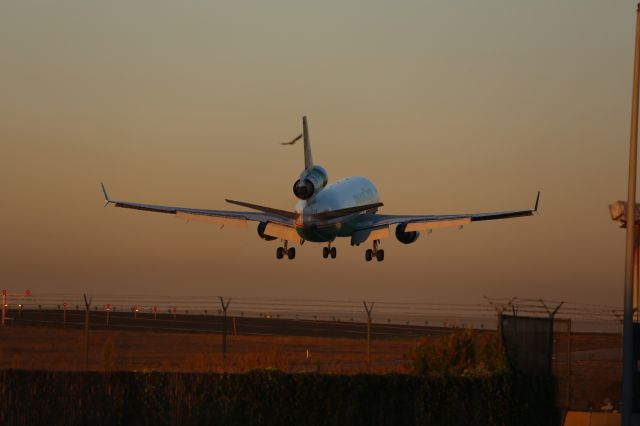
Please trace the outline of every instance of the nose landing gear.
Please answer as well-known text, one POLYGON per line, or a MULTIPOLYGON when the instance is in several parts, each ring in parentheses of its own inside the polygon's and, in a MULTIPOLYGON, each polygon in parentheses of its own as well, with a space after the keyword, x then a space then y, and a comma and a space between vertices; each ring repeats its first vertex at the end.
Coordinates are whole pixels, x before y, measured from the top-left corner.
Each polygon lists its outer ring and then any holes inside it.
POLYGON ((374 257, 378 262, 382 262, 384 259, 384 250, 379 248, 380 241, 378 240, 374 240, 373 243, 373 249, 367 249, 365 253, 365 258, 367 262, 371 261, 374 257))
POLYGON ((285 255, 291 260, 295 258, 296 252, 294 247, 292 247, 288 248, 288 242, 287 240, 283 240, 283 247, 278 247, 276 251, 276 255, 277 259, 282 259, 285 255))
POLYGON ((332 247, 330 242, 329 242, 327 247, 323 247, 323 258, 327 259, 330 255, 332 259, 335 259, 337 255, 337 251, 335 247, 332 247))

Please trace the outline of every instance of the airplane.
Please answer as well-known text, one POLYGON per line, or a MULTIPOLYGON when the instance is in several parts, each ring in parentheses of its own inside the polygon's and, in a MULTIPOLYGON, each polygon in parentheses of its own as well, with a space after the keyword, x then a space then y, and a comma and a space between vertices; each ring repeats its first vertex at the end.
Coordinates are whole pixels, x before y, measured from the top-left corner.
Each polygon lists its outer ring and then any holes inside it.
POLYGON ((116 207, 169 214, 188 221, 199 221, 234 227, 247 228, 249 222, 257 222, 257 233, 265 241, 280 239, 283 244, 276 249, 276 259, 295 259, 296 249, 288 244, 298 241, 301 246, 306 241, 325 244, 322 253, 323 258, 337 258, 337 249, 331 244, 338 238, 350 238, 353 247, 370 241, 373 246, 365 251, 365 261, 370 262, 373 258, 379 262, 384 261, 385 251, 380 247, 382 239, 390 236, 390 227, 395 225, 395 237, 403 244, 413 244, 423 231, 449 227, 462 227, 473 222, 530 216, 537 212, 540 196, 538 190, 534 208, 529 210, 447 215, 378 215, 378 209, 383 206, 376 188, 369 179, 357 176, 347 177, 328 185, 327 170, 313 162, 306 115, 302 120, 303 132, 293 140, 281 145, 292 145, 302 137, 304 145, 304 168, 293 185, 293 194, 299 199, 293 211, 273 208, 241 201, 226 199, 227 203, 247 208, 255 211, 238 211, 212 210, 176 207, 112 200, 109 196, 103 183, 101 185, 105 200, 105 206, 112 205, 116 207))

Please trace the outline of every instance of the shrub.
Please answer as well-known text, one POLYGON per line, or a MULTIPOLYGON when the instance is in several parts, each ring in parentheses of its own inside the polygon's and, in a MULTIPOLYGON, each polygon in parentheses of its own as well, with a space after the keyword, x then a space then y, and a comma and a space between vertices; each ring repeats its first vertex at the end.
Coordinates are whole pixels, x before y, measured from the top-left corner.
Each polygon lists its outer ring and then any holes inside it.
POLYGON ((130 372, 85 372, 0 370, 0 393, 3 397, 3 408, 0 412, 0 424, 125 425, 129 424, 170 425, 178 424, 255 425, 406 425, 426 424, 436 426, 467 424, 477 426, 541 426, 558 424, 553 403, 553 382, 549 377, 506 374, 489 375, 482 377, 424 377, 398 374, 372 375, 286 374, 272 369, 251 371, 245 374, 130 372))
POLYGON ((435 374, 448 375, 483 375, 502 372, 506 371, 505 354, 495 337, 485 334, 477 335, 471 328, 454 328, 446 338, 425 339, 416 347, 413 368, 414 373, 421 375, 435 374))

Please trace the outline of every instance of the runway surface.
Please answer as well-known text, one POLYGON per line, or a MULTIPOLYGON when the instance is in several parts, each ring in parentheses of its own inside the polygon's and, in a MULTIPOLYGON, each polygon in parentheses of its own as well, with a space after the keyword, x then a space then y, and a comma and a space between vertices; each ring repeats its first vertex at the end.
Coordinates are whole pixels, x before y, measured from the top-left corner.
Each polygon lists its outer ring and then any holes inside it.
MULTIPOLYGON (((263 318, 236 316, 227 318, 227 329, 229 334, 246 335, 299 336, 345 338, 362 338, 366 336, 367 324, 362 322, 301 320, 261 317, 263 318)), ((153 313, 110 312, 108 324, 106 311, 90 311, 90 323, 91 329, 131 329, 185 332, 222 333, 224 326, 224 317, 220 315, 182 314, 157 313, 155 320, 153 313)), ((66 309, 66 324, 63 310, 11 310, 7 315, 7 323, 17 325, 48 325, 58 327, 65 327, 84 328, 85 310, 66 309)), ((450 332, 449 328, 407 325, 372 323, 371 333, 373 338, 415 338, 425 336, 446 334, 450 332)))

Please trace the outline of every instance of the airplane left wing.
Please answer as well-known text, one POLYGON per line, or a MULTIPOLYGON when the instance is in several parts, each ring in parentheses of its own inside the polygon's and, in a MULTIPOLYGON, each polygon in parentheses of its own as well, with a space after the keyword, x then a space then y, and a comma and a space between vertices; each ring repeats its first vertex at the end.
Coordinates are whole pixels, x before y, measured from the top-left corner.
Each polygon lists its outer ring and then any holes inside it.
POLYGON ((405 225, 404 232, 421 231, 440 228, 451 227, 460 227, 472 222, 530 216, 537 212, 540 195, 538 191, 534 208, 527 210, 507 211, 501 212, 479 213, 451 215, 370 215, 367 219, 363 220, 358 228, 359 230, 374 229, 379 229, 393 225, 405 225))
MULTIPOLYGON (((146 204, 124 201, 119 201, 110 199, 103 184, 101 184, 102 189, 106 202, 105 206, 110 205, 117 207, 160 213, 171 214, 188 221, 198 221, 218 224, 241 228, 246 228, 249 221, 260 222, 267 223, 267 235, 281 238, 293 236, 295 221, 293 212, 283 211, 272 209, 268 211, 251 212, 197 209, 158 205, 146 204)), ((259 208, 262 206, 250 205, 254 208, 259 208)))

